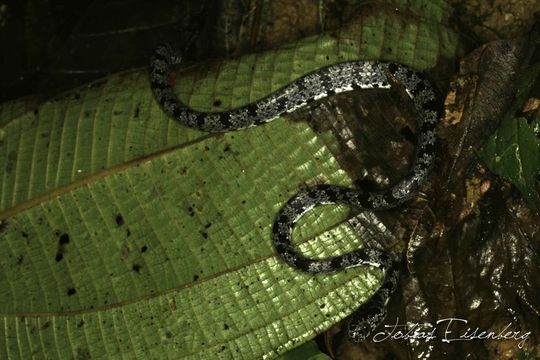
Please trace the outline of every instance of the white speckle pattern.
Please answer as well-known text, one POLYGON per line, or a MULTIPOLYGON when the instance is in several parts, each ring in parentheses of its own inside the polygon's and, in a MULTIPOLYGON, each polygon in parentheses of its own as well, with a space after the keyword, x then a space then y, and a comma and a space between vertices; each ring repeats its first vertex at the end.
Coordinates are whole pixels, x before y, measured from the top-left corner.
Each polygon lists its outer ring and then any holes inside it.
POLYGON ((256 109, 256 115, 259 122, 263 119, 272 119, 276 117, 276 113, 280 114, 279 113, 279 105, 277 102, 273 101, 269 101, 262 104, 256 109))
POLYGON ((311 262, 308 264, 307 271, 311 273, 325 273, 329 272, 332 268, 331 267, 331 263, 326 261, 314 261, 316 262, 311 262))
POLYGON ((289 265, 299 270, 310 273, 329 273, 362 265, 375 266, 385 271, 385 280, 379 289, 352 317, 348 326, 349 336, 356 342, 365 340, 373 329, 385 318, 388 299, 397 286, 399 275, 397 267, 398 261, 382 250, 367 247, 328 259, 309 259, 296 250, 291 240, 293 229, 298 220, 313 208, 327 204, 341 204, 360 209, 389 209, 400 205, 412 197, 424 182, 432 166, 437 138, 435 130, 439 117, 439 111, 436 107, 436 95, 429 82, 420 74, 400 64, 371 61, 352 61, 331 65, 302 76, 283 88, 254 103, 227 112, 198 112, 188 108, 179 101, 168 81, 171 66, 180 62, 181 56, 165 45, 157 48, 153 54, 150 66, 150 82, 156 99, 166 113, 182 124, 210 132, 223 132, 243 129, 271 121, 281 115, 306 105, 314 100, 356 88, 389 88, 395 80, 403 86, 418 112, 417 120, 420 130, 416 156, 411 173, 391 188, 377 193, 334 185, 319 185, 300 191, 286 202, 276 216, 272 231, 274 245, 280 257, 289 265))
POLYGON ((432 110, 426 110, 424 113, 423 122, 433 125, 437 123, 438 121, 438 114, 436 111, 432 110))
POLYGON ((230 118, 230 122, 233 124, 241 124, 246 120, 244 119, 249 118, 249 110, 247 109, 242 109, 235 111, 231 112, 230 118))
POLYGON ((383 194, 379 194, 374 193, 370 194, 368 200, 371 204, 372 209, 378 209, 383 208, 388 206, 388 203, 385 198, 383 194))
POLYGON ((426 141, 426 143, 430 144, 431 145, 435 144, 436 139, 436 135, 434 130, 430 130, 432 131, 428 131, 423 134, 422 139, 426 141))

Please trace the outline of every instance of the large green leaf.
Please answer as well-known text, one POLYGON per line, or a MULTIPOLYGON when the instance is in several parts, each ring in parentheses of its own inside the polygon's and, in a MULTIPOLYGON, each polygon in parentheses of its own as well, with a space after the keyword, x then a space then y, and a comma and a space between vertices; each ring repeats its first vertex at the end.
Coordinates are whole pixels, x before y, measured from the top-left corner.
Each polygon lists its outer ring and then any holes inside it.
MULTIPOLYGON (((4 324, 0 336, 0 358, 104 358, 248 358, 273 357, 309 339, 349 314, 376 289, 381 273, 366 268, 325 276, 311 276, 297 272, 277 259, 270 240, 270 228, 278 208, 303 185, 317 183, 350 184, 350 177, 341 169, 328 147, 338 148, 333 137, 317 134, 306 124, 283 119, 245 131, 213 135, 186 128, 165 117, 150 93, 146 68, 115 75, 47 101, 35 110, 2 121, 0 165, 5 171, 0 181, 0 245, 0 313, 4 324)), ((421 70, 432 67, 442 58, 452 58, 457 47, 457 36, 445 26, 448 8, 443 2, 411 1, 415 4, 405 16, 389 7, 368 13, 335 36, 325 35, 307 38, 277 50, 208 64, 179 74, 176 88, 182 99, 198 110, 222 110, 254 101, 312 69, 347 59, 378 58, 400 61, 421 70), (411 17, 411 11, 426 11, 411 17)), ((362 241, 345 222, 347 210, 337 206, 310 212, 295 237, 302 251, 311 256, 330 256, 359 247, 362 241)))
POLYGON ((540 170, 540 141, 536 136, 534 132, 533 126, 528 124, 526 119, 522 118, 505 118, 502 123, 501 126, 493 136, 489 139, 484 148, 482 154, 490 170, 511 181, 520 191, 531 206, 536 208, 536 179, 540 170))
POLYGON ((518 80, 520 87, 516 97, 501 123, 500 128, 489 138, 480 154, 490 170, 513 183, 519 190, 531 207, 537 208, 538 199, 536 195, 536 180, 540 172, 540 140, 537 136, 535 128, 540 124, 539 116, 533 124, 529 125, 526 119, 515 117, 516 111, 522 107, 537 79, 540 74, 540 62, 525 69, 518 80))

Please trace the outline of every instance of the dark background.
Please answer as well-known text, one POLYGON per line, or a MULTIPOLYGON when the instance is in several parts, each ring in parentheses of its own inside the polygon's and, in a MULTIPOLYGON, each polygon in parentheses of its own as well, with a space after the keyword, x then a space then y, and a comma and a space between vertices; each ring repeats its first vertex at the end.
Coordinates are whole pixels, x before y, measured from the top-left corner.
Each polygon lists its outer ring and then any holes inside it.
POLYGON ((32 94, 42 98, 47 98, 63 90, 75 87, 114 72, 147 65, 151 51, 160 42, 167 41, 181 44, 185 42, 185 35, 196 29, 202 37, 207 29, 212 29, 215 35, 212 39, 204 38, 186 57, 194 59, 201 55, 216 57, 227 54, 221 45, 219 17, 225 2, 214 1, 172 0, 118 0, 114 1, 100 0, 12 0, 0 0, 0 80, 0 102, 32 94))

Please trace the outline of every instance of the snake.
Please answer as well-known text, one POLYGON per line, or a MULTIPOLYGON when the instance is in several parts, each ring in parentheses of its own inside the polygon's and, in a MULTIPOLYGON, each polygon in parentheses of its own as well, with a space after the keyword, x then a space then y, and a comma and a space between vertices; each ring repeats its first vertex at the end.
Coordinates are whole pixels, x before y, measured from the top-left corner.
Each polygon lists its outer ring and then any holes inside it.
POLYGON ((325 66, 301 76, 278 90, 254 102, 231 110, 219 112, 205 112, 193 110, 180 101, 170 83, 170 74, 172 67, 182 62, 182 53, 168 44, 161 44, 153 52, 150 63, 150 85, 157 102, 166 114, 183 125, 210 133, 218 133, 239 130, 264 124, 325 97, 358 89, 389 89, 393 86, 401 86, 414 106, 418 129, 416 152, 408 173, 391 187, 378 191, 366 191, 362 189, 330 184, 321 184, 308 187, 296 193, 282 206, 276 215, 271 234, 274 248, 281 259, 290 266, 302 272, 313 274, 333 273, 360 266, 372 266, 384 272, 384 279, 377 291, 350 316, 347 326, 347 333, 353 342, 365 341, 372 331, 385 320, 387 304, 398 283, 400 272, 398 258, 386 251, 373 247, 364 247, 332 258, 314 259, 301 254, 292 243, 292 235, 296 224, 301 217, 316 207, 335 204, 344 205, 357 210, 385 210, 394 208, 413 198, 424 183, 433 165, 437 142, 436 128, 440 115, 436 92, 428 80, 420 73, 402 64, 378 61, 346 61, 325 66))

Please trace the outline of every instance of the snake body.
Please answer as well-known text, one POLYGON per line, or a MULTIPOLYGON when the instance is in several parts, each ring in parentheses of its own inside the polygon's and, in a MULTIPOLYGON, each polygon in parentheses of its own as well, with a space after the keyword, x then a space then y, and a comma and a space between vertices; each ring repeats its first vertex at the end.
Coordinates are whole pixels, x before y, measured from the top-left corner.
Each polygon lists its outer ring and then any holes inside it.
POLYGON ((273 120, 285 113, 291 112, 313 101, 335 94, 357 89, 380 88, 390 88, 394 82, 404 87, 416 110, 419 132, 416 154, 409 173, 391 188, 378 192, 367 192, 360 189, 324 184, 311 187, 300 191, 287 201, 279 211, 272 228, 272 237, 275 249, 284 262, 301 271, 311 273, 331 273, 363 265, 375 266, 385 272, 384 282, 372 297, 355 312, 348 324, 348 332, 351 339, 356 342, 364 340, 375 327, 385 318, 387 301, 397 285, 399 275, 397 259, 384 251, 369 247, 360 249, 328 259, 316 259, 308 258, 297 251, 291 240, 295 225, 300 218, 315 207, 330 204, 342 204, 357 209, 368 209, 379 210, 393 208, 412 198, 425 180, 432 166, 436 144, 436 126, 439 118, 438 105, 435 93, 429 82, 420 74, 401 64, 372 61, 356 61, 344 62, 324 67, 300 77, 277 91, 253 103, 226 112, 198 112, 187 107, 179 100, 169 82, 169 75, 172 66, 181 62, 181 56, 169 46, 161 45, 154 51, 150 66, 150 81, 156 100, 167 114, 182 124, 208 132, 224 132, 256 126, 273 120))

